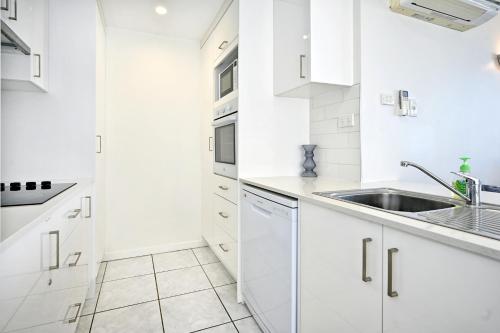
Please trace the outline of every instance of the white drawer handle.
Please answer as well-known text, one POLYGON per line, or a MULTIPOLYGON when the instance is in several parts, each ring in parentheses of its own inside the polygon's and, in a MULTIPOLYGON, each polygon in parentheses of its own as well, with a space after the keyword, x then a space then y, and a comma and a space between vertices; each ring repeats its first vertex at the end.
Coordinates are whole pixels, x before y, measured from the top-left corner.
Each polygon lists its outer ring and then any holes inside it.
POLYGON ((75 210, 71 210, 67 215, 67 219, 75 219, 80 215, 81 211, 81 209, 73 209, 75 210))
POLYGON ((226 249, 225 249, 223 244, 218 244, 218 245, 221 249, 222 251, 227 253, 228 252, 230 251, 226 249))
POLYGON ((224 191, 226 191, 230 189, 226 186, 220 185, 218 186, 219 188, 220 189, 224 191))
POLYGON ((78 315, 80 311, 82 303, 77 303, 70 305, 67 310, 65 316, 63 320, 64 323, 68 324, 76 322, 78 318, 78 315), (73 318, 67 318, 72 308, 75 308, 76 306, 77 310, 73 318))
POLYGON ((218 215, 225 219, 228 219, 229 217, 230 216, 222 212, 217 213, 220 214, 218 215))

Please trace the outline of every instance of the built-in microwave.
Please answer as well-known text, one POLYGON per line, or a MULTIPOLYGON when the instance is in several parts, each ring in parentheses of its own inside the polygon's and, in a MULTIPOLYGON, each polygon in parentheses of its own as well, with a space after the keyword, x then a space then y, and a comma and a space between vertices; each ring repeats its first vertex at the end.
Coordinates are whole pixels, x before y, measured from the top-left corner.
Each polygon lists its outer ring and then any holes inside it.
POLYGON ((213 149, 214 155, 214 159, 213 172, 219 175, 235 179, 238 177, 238 170, 237 166, 238 160, 238 115, 237 111, 238 107, 238 100, 237 97, 214 111, 214 119, 213 123, 214 133, 213 149))
POLYGON ((218 98, 220 99, 238 89, 238 59, 234 59, 231 63, 220 72, 218 79, 218 88, 219 94, 218 98))

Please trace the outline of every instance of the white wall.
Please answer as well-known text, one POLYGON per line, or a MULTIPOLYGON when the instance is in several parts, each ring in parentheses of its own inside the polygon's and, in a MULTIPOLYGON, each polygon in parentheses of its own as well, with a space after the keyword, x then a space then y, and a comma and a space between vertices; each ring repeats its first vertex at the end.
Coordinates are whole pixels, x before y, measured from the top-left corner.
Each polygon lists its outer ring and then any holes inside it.
POLYGON ((66 0, 50 0, 49 5, 49 93, 20 92, 2 91, 1 109, 2 113, 2 144, 1 148, 2 181, 19 180, 33 180, 90 178, 94 176, 95 145, 94 147, 96 94, 95 47, 96 6, 94 1, 66 0))
POLYGON ((468 32, 462 33, 429 24, 393 13, 389 10, 385 0, 362 0, 361 5, 361 37, 362 53, 361 116, 362 176, 366 181, 398 178, 412 180, 428 180, 415 170, 404 169, 399 166, 399 160, 406 159, 420 163, 444 177, 450 178, 449 171, 458 169, 459 164, 458 157, 465 155, 472 157, 472 172, 488 183, 500 184, 500 132, 497 127, 500 122, 500 69, 494 65, 493 55, 500 52, 500 16, 485 24, 468 32), (395 116, 391 107, 384 107, 379 104, 379 93, 392 92, 399 89, 409 90, 410 95, 417 98, 420 112, 418 118, 403 118, 395 116))
POLYGON ((315 160, 317 164, 316 172, 320 176, 324 176, 339 180, 352 181, 360 181, 361 176, 360 153, 360 123, 359 119, 360 107, 360 85, 346 88, 340 88, 328 93, 317 96, 311 99, 310 105, 311 118, 310 126, 311 144, 319 145, 315 151, 315 160), (339 127, 339 116, 354 115, 355 126, 351 127, 339 127))
POLYGON ((309 101, 305 100, 277 97, 273 96, 273 1, 265 0, 253 0, 251 1, 240 1, 239 6, 239 80, 240 84, 239 89, 239 173, 240 177, 279 176, 298 176, 302 170, 303 152, 300 145, 309 143, 309 101))
POLYGON ((201 153, 199 104, 200 50, 198 41, 171 39, 155 35, 117 29, 107 29, 107 70, 106 159, 107 198, 106 253, 107 258, 161 251, 184 244, 201 240, 201 153))

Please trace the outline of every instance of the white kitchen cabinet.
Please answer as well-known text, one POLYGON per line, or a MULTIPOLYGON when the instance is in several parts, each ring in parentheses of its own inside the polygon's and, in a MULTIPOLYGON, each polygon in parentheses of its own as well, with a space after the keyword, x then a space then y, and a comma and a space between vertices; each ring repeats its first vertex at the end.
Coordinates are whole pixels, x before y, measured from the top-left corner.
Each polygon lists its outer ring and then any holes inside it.
POLYGON ((376 333, 382 331, 382 226, 350 217, 328 209, 302 202, 300 208, 300 285, 300 331, 320 333, 339 332, 347 333, 352 332, 376 333))
POLYGON ((355 0, 274 0, 274 93, 279 96, 308 98, 342 86, 351 86, 359 83, 359 77, 357 61, 357 38, 355 34, 356 14, 355 0))
POLYGON ((33 28, 32 30, 34 14, 36 16, 36 10, 32 7, 37 5, 35 0, 1 0, 2 16, 1 14, 2 19, 23 41, 29 45, 31 43, 33 36, 33 28))
POLYGON ((383 310, 384 332, 405 333, 443 333, 448 332, 459 333, 482 332, 480 333, 498 332, 500 325, 500 262, 489 258, 389 228, 384 228, 384 285, 383 310), (388 269, 389 249, 398 249, 392 254, 393 266, 392 273, 388 269), (392 290, 388 290, 388 277, 393 277, 392 290), (395 291, 397 295, 389 296, 388 291, 395 291))
POLYGON ((227 9, 223 16, 218 23, 211 35, 212 42, 210 45, 214 59, 224 52, 231 42, 237 38, 239 30, 239 25, 238 19, 239 15, 238 10, 239 2, 235 0, 227 9))
POLYGON ((9 90, 38 91, 47 91, 48 87, 48 0, 10 0, 9 8, 14 8, 17 1, 17 10, 18 20, 13 20, 8 17, 4 17, 8 11, 2 11, 2 20, 31 48, 31 52, 28 56, 19 52, 14 52, 9 48, 2 49, 2 90, 9 90))
MULTIPOLYGON (((75 328, 74 324, 82 307, 91 279, 89 272, 93 263, 90 259, 93 254, 92 246, 93 217, 91 199, 92 189, 90 185, 77 190, 69 189, 65 199, 50 211, 32 222, 0 244, 0 308, 0 324, 8 331, 59 322, 61 332, 74 332, 75 328)), ((10 207, 6 209, 23 209, 23 207, 10 207)))
POLYGON ((333 332, 444 333, 497 332, 500 325, 500 265, 499 261, 380 225, 308 203, 301 202, 300 239, 300 326, 302 332, 333 332), (364 245, 366 245, 366 261, 362 261, 364 245), (366 262, 366 276, 362 272, 366 262), (362 277, 370 277, 370 281, 364 281, 362 277))

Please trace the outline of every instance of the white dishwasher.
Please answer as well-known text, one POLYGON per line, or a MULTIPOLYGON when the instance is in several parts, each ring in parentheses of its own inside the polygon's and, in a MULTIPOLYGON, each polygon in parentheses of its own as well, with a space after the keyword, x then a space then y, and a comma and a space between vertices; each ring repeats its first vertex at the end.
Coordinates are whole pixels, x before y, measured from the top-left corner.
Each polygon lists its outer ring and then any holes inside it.
POLYGON ((243 185, 241 193, 241 289, 244 300, 264 332, 269 333, 297 333, 297 279, 298 245, 298 200, 251 186, 243 185))

